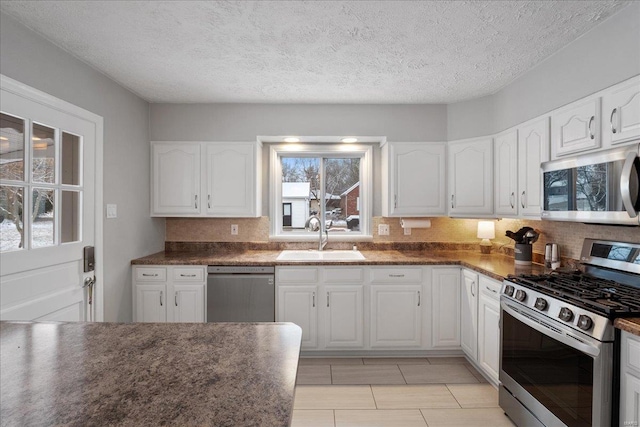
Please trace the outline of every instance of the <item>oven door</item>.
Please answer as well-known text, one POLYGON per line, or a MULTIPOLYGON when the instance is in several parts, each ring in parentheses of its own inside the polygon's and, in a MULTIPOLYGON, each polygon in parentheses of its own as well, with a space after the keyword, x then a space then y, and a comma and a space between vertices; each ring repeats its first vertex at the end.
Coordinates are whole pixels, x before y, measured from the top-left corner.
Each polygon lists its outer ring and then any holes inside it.
POLYGON ((569 328, 530 309, 503 297, 501 303, 500 405, 517 425, 562 426, 578 427, 589 426, 611 426, 612 380, 613 343, 603 343, 569 328))

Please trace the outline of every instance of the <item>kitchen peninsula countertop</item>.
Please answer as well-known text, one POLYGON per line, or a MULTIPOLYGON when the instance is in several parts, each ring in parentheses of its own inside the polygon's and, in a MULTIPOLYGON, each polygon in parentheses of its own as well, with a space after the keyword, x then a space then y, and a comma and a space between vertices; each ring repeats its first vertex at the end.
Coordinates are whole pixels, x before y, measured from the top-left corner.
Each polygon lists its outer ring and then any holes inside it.
POLYGON ((0 425, 157 425, 266 426, 289 426, 291 420, 302 329, 291 323, 256 324, 218 323, 193 324, 22 322, 0 322, 1 388, 2 411, 0 417, 0 425))
POLYGON ((511 274, 539 274, 545 271, 544 266, 535 263, 530 266, 516 266, 513 258, 497 253, 487 255, 474 251, 448 250, 423 251, 375 250, 361 250, 366 260, 352 261, 277 261, 280 250, 245 250, 247 251, 195 252, 161 252, 131 261, 133 265, 243 265, 256 266, 273 265, 277 266, 328 265, 458 265, 480 272, 499 281, 511 274))

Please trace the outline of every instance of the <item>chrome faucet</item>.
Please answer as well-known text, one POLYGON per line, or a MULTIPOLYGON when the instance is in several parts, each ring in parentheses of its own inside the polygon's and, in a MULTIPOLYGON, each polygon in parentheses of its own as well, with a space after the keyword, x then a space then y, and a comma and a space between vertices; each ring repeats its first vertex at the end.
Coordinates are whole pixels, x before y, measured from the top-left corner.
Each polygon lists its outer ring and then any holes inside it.
POLYGON ((324 229, 325 236, 323 237, 321 220, 315 215, 311 215, 307 220, 305 224, 305 230, 314 232, 317 231, 319 232, 319 239, 318 250, 322 251, 328 242, 328 232, 326 228, 324 229))

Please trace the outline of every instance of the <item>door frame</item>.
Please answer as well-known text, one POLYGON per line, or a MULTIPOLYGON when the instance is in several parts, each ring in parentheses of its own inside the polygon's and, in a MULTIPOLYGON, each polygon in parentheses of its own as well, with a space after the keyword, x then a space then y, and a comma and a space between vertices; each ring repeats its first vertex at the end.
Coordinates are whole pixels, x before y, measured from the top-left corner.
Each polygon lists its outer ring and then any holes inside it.
POLYGON ((94 212, 95 216, 95 240, 94 244, 95 250, 95 270, 96 284, 94 290, 94 321, 104 321, 104 294, 103 251, 104 247, 103 232, 103 168, 103 146, 104 122, 103 117, 44 92, 1 74, 0 75, 0 86, 5 90, 32 101, 77 117, 95 124, 95 157, 93 166, 95 171, 95 186, 94 190, 95 200, 94 212))

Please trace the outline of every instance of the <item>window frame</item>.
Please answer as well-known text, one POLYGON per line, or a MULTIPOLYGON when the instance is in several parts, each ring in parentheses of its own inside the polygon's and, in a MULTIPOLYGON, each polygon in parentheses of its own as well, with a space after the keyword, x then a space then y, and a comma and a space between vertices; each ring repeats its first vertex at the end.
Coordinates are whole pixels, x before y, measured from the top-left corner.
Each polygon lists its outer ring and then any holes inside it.
MULTIPOLYGON (((305 157, 341 158, 349 157, 360 158, 360 231, 341 234, 329 234, 330 241, 348 242, 373 240, 372 230, 373 180, 373 146, 364 144, 347 144, 343 143, 317 144, 299 144, 286 144, 270 145, 269 150, 270 165, 269 174, 269 202, 270 226, 269 239, 273 241, 314 242, 318 240, 318 233, 288 231, 284 233, 282 225, 282 176, 281 157, 290 157, 294 156, 305 157)), ((320 218, 324 216, 324 204, 321 204, 320 218)), ((324 195, 324 182, 321 187, 324 195)))

